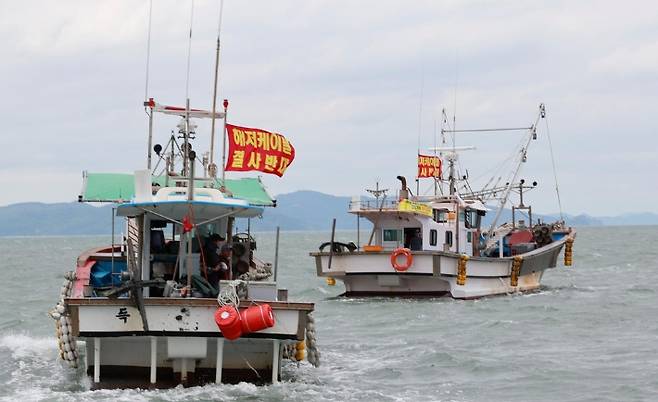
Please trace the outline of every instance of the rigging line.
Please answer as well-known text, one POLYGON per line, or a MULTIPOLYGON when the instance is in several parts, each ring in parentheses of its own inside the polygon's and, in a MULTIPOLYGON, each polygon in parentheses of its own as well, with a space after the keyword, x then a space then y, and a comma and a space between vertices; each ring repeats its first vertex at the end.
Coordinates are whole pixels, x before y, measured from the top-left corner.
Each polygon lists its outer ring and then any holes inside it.
POLYGON ((190 26, 189 33, 187 63, 186 86, 186 99, 189 99, 189 82, 190 76, 191 54, 192 31, 194 12, 194 0, 191 0, 190 15, 190 26))
POLYGON ((146 61, 145 84, 145 93, 144 102, 148 101, 149 80, 150 60, 151 37, 152 25, 152 16, 153 0, 149 0, 149 10, 148 27, 147 40, 146 61))
MULTIPOLYGON (((524 138, 521 138, 513 149, 513 151, 511 154, 492 170, 494 173, 490 181, 494 179, 498 173, 495 172, 502 172, 505 167, 511 162, 513 161, 518 154, 518 149, 522 147, 524 142, 524 138)), ((486 173, 478 177, 478 180, 483 177, 486 173)), ((483 189, 486 189, 486 185, 483 189)), ((502 176, 502 173, 499 175, 502 176)))
POLYGON ((547 132, 547 136, 548 140, 552 164, 553 173, 555 182, 555 186, 558 203, 560 214, 560 220, 564 221, 563 213, 560 196, 556 168, 554 155, 548 122, 548 118, 544 118, 547 132))

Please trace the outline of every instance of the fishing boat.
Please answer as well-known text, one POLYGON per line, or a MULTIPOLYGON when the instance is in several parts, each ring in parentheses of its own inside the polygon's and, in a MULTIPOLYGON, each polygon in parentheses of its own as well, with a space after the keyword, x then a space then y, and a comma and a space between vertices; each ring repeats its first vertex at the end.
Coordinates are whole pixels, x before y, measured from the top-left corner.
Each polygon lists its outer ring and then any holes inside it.
POLYGON ((387 199, 387 189, 376 188, 368 190, 375 198, 354 197, 348 211, 357 216, 357 224, 363 217, 373 226, 367 244, 361 245, 358 228, 356 244, 335 242, 335 219, 330 241, 321 245, 319 251, 309 253, 315 259, 317 275, 326 278, 330 286, 342 280, 346 295, 360 296, 379 295, 449 295, 456 299, 471 299, 487 296, 537 290, 546 270, 557 266, 560 252, 564 249, 564 266, 572 264, 572 250, 576 232, 561 219, 551 222, 533 220, 532 207, 525 204, 524 193, 537 187, 537 182, 527 183, 519 177, 522 165, 527 161, 529 145, 537 138, 537 123, 547 115, 543 103, 533 125, 526 127, 502 129, 455 130, 448 128, 441 129, 444 146, 446 132, 453 135, 453 145, 432 148, 436 155, 418 155, 418 178, 433 178, 434 195, 422 196, 412 194, 405 177, 399 176, 400 188, 397 198, 387 199), (521 130, 525 132, 519 147, 512 151, 513 168, 504 176, 493 177, 481 190, 473 191, 466 175, 459 175, 456 164, 460 152, 475 148, 455 146, 454 132, 481 131, 521 130), (498 223, 512 193, 519 194, 519 203, 511 207, 511 222, 498 223), (448 178, 442 179, 442 164, 448 162, 448 178), (497 207, 490 207, 491 201, 498 201, 497 207))
POLYGON ((50 314, 55 321, 61 358, 75 368, 81 366, 91 378, 92 388, 121 387, 164 387, 229 382, 275 383, 281 379, 282 358, 300 362, 304 358, 317 367, 319 361, 311 303, 288 301, 287 290, 277 286, 279 230, 273 264, 257 257, 257 242, 251 231, 251 219, 263 216, 266 207, 276 207, 276 200, 269 195, 260 178, 226 178, 226 171, 258 171, 282 176, 294 158, 294 148, 284 136, 267 131, 227 124, 228 100, 223 101, 223 111, 217 111, 217 65, 212 110, 193 109, 187 97, 185 106, 165 106, 148 97, 143 105, 149 117, 147 167, 128 173, 84 173, 80 202, 112 203, 112 242, 84 252, 78 258, 74 270, 66 273, 59 301, 50 314), (153 127, 155 115, 174 116, 179 121, 161 144, 153 127), (222 120, 224 144, 220 169, 214 161, 215 122, 222 120), (196 119, 211 119, 211 136, 198 133, 196 119), (197 152, 199 139, 210 138, 210 152, 197 152), (118 241, 115 235, 117 225, 123 233, 118 241), (247 230, 236 232, 238 226, 247 230))
MULTIPOLYGON (((257 243, 250 231, 235 233, 236 224, 257 217, 275 204, 258 178, 224 179, 213 177, 213 165, 206 156, 200 161, 191 145, 193 136, 191 117, 211 117, 210 111, 162 106, 151 100, 145 104, 152 116, 158 112, 183 116, 179 132, 182 142, 173 133, 165 147, 154 145, 158 160, 166 163, 161 175, 153 174, 161 165, 131 174, 85 173, 80 202, 114 202, 112 228, 116 219, 124 220, 125 234, 120 242, 88 250, 78 257, 75 270, 67 273, 58 304, 50 315, 55 318, 61 357, 75 367, 82 365, 93 380, 94 387, 130 387, 190 385, 211 382, 278 382, 282 357, 301 360, 307 346, 310 361, 318 365, 319 355, 314 345, 313 304, 287 301, 287 290, 277 287, 277 259, 272 265, 256 257, 257 243), (208 281, 210 271, 208 241, 214 235, 227 253, 225 278, 214 284, 208 281), (75 340, 85 340, 81 352, 75 340), (194 167, 200 164, 204 173, 197 174, 194 167), (178 170, 176 161, 185 165, 178 170)), ((225 113, 217 113, 216 118, 223 118, 225 113)))

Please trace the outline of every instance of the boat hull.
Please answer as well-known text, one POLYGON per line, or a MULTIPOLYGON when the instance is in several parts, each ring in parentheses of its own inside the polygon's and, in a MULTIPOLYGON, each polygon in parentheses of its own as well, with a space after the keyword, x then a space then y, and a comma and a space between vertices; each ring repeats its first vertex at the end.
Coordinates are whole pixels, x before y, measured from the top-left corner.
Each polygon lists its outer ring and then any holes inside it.
POLYGON ((458 266, 461 256, 455 253, 441 252, 413 251, 413 264, 405 272, 398 272, 392 267, 390 259, 391 251, 339 253, 331 254, 324 252, 310 253, 315 259, 318 276, 330 277, 344 282, 346 295, 361 296, 376 295, 448 295, 457 299, 470 299, 494 295, 528 291, 538 289, 545 270, 556 267, 559 255, 565 243, 566 238, 539 249, 518 255, 524 259, 517 276, 518 280, 514 286, 512 278, 514 257, 501 258, 471 257, 466 263, 466 282, 462 285, 457 283, 458 266))
POLYGON ((314 309, 312 304, 275 301, 242 303, 241 308, 268 302, 272 308, 276 323, 273 327, 247 334, 235 340, 226 340, 217 326, 213 316, 218 307, 215 299, 150 298, 144 299, 144 308, 148 321, 148 330, 144 330, 141 315, 130 299, 86 298, 68 299, 73 335, 86 342, 86 369, 92 380, 92 388, 168 387, 180 384, 195 385, 213 382, 224 382, 231 383, 243 381, 266 383, 278 381, 281 361, 281 349, 284 343, 292 343, 304 340, 308 314, 314 309))

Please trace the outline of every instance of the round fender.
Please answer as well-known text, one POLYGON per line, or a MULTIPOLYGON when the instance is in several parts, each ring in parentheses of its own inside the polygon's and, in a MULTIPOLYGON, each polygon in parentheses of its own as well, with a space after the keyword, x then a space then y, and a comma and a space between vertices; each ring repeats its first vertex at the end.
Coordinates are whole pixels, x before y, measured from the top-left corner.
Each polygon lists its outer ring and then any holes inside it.
POLYGON ((408 248, 398 248, 393 251, 390 258, 392 267, 398 272, 402 272, 407 271, 409 267, 413 264, 413 256, 408 248), (405 255, 405 260, 403 264, 398 264, 398 256, 405 255))

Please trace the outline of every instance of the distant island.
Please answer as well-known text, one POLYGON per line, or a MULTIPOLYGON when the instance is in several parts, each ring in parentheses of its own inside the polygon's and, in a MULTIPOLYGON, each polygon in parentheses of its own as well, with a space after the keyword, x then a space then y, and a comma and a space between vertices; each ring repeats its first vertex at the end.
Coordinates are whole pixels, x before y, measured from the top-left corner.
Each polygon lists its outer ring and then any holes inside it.
MULTIPOLYGON (((82 235, 107 234, 111 232, 112 205, 96 206, 78 202, 48 204, 31 202, 14 204, 0 207, 0 236, 69 235, 82 235)), ((265 209, 265 219, 253 219, 251 223, 253 231, 272 231, 278 226, 283 230, 330 231, 332 218, 337 218, 337 229, 356 229, 356 216, 347 213, 350 197, 335 196, 314 191, 297 191, 277 196, 277 207, 265 209)), ((654 225, 658 225, 658 214, 648 212, 625 214, 607 217, 595 217, 584 214, 576 215, 565 215, 566 223, 573 226, 654 225)), ((536 214, 532 217, 548 221, 556 220, 556 216, 536 214)), ((511 211, 505 210, 501 215, 500 222, 511 221, 511 211)), ((115 229, 119 234, 123 229, 122 220, 116 219, 115 229)), ((362 218, 362 229, 368 228, 367 221, 362 218)))

